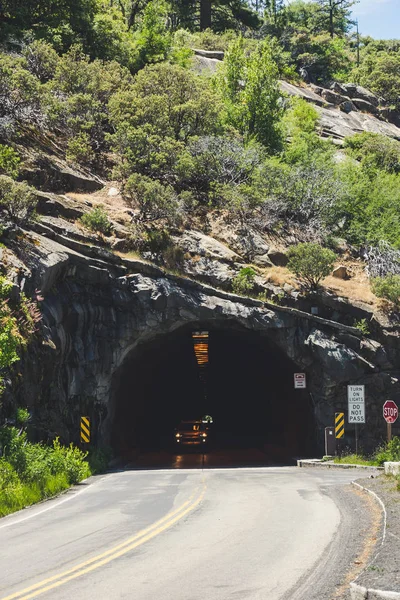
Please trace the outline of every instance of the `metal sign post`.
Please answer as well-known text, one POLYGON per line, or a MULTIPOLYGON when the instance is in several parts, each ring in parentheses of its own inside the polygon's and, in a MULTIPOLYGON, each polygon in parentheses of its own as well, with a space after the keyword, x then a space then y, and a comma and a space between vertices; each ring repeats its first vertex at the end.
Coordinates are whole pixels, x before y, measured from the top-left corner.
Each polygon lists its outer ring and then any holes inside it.
POLYGON ((359 443, 358 436, 358 424, 365 424, 366 420, 365 413, 365 385, 347 385, 348 405, 348 423, 355 423, 355 451, 357 455, 359 443))

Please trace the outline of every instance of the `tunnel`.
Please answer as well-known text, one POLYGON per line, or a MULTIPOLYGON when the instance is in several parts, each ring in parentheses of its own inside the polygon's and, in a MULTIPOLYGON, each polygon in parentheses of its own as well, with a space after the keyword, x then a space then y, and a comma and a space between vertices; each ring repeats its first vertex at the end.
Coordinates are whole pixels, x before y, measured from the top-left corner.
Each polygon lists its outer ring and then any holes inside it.
POLYGON ((315 451, 316 428, 312 399, 307 389, 294 389, 294 374, 300 369, 264 334, 232 324, 216 327, 206 323, 194 323, 137 346, 126 358, 115 378, 114 387, 114 411, 111 440, 115 455, 134 460, 148 453, 170 455, 183 452, 183 448, 177 448, 174 432, 181 421, 201 419, 205 415, 211 415, 210 435, 206 450, 207 455, 224 456, 231 454, 236 461, 248 457, 254 452, 267 464, 291 464, 299 457, 312 456, 315 451), (199 332, 206 335, 206 348, 201 357, 196 351, 196 337, 199 332))

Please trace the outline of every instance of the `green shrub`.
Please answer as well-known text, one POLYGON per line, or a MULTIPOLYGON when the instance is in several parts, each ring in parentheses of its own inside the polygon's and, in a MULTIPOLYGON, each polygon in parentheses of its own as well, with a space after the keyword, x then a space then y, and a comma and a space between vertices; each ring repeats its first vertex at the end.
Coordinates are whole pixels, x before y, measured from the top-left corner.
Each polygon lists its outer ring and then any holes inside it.
POLYGON ((30 414, 27 408, 17 408, 16 413, 16 424, 19 426, 24 426, 27 424, 30 419, 30 414))
POLYGON ((386 299, 394 303, 398 308, 400 305, 400 275, 394 274, 389 274, 388 276, 375 278, 372 281, 372 291, 377 297, 386 299))
POLYGON ((256 273, 251 267, 246 267, 241 269, 237 276, 233 278, 232 283, 232 288, 235 293, 241 295, 247 295, 251 293, 254 289, 255 283, 254 281, 256 273))
POLYGON ((68 141, 66 156, 67 160, 74 163, 85 165, 89 165, 94 161, 95 155, 92 149, 90 142, 90 138, 88 134, 84 132, 82 132, 77 135, 68 141))
POLYGON ((364 319, 357 320, 355 321, 353 326, 359 330, 364 336, 366 336, 370 335, 370 331, 367 319, 363 318, 364 319))
POLYGON ((378 449, 374 457, 378 465, 382 466, 384 462, 396 462, 400 461, 400 437, 394 436, 391 441, 387 443, 378 449))
POLYGON ((90 230, 94 232, 103 234, 104 235, 109 235, 112 230, 112 225, 104 208, 100 207, 96 207, 89 212, 84 214, 81 218, 82 224, 90 230))
POLYGON ((0 460, 0 516, 4 515, 54 495, 90 476, 91 472, 89 464, 85 459, 87 454, 72 445, 66 447, 61 445, 57 438, 51 447, 41 443, 35 444, 28 442, 26 433, 18 431, 15 427, 1 427, 0 432, 0 449, 2 456, 0 460))
POLYGON ((11 147, 0 144, 0 174, 8 175, 14 179, 18 176, 19 170, 20 159, 18 154, 11 147))
POLYGON ((23 224, 27 222, 33 217, 37 202, 37 201, 32 192, 32 190, 27 184, 14 182, 12 179, 3 175, 0 175, 0 211, 2 211, 13 221, 19 224, 23 224))
POLYGON ((146 176, 137 174, 133 174, 129 178, 124 188, 124 194, 132 206, 138 205, 140 212, 140 217, 143 222, 149 222, 164 219, 174 223, 178 218, 179 200, 172 186, 165 185, 146 176))
POLYGON ((290 248, 287 254, 289 258, 288 269, 293 272, 307 289, 312 290, 316 290, 323 278, 329 275, 332 270, 336 256, 334 252, 315 243, 302 243, 290 248))

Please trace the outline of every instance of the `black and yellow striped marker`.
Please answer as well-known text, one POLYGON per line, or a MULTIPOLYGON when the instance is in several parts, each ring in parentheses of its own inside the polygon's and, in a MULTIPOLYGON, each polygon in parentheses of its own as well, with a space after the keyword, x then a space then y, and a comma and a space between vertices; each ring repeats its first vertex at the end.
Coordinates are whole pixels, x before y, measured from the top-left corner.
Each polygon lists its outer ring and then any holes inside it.
POLYGON ((82 416, 81 418, 80 433, 80 438, 82 443, 90 443, 90 419, 91 418, 82 416))
POLYGON ((335 437, 336 439, 340 439, 344 437, 344 424, 345 422, 344 417, 344 413, 342 412, 337 412, 339 413, 335 413, 335 437))

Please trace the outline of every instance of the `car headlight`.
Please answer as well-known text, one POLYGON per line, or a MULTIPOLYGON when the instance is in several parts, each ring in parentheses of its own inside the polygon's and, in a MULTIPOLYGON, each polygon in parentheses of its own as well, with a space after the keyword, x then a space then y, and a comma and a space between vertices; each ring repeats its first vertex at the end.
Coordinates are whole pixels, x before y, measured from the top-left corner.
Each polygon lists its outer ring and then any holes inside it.
POLYGON ((175 436, 176 438, 180 438, 181 436, 181 434, 180 433, 176 433, 175 436))
POLYGON ((202 433, 202 437, 205 438, 207 437, 207 433, 202 433))

